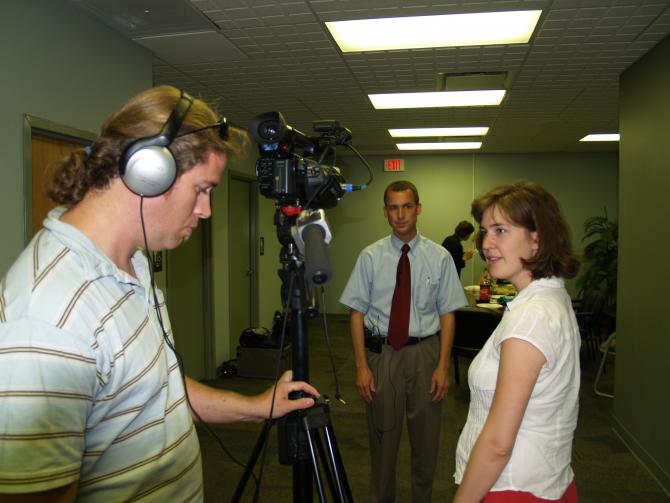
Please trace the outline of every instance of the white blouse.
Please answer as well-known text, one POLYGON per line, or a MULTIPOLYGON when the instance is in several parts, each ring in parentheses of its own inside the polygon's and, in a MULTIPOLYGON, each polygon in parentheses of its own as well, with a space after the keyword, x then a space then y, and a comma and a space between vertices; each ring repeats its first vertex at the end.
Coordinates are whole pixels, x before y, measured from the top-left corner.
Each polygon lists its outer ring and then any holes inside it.
POLYGON ((457 444, 455 482, 460 485, 471 452, 487 418, 494 395, 500 359, 500 348, 503 341, 512 338, 524 340, 534 345, 546 358, 535 385, 518 432, 511 457, 491 491, 513 490, 530 492, 538 498, 559 499, 575 477, 570 465, 573 435, 577 423, 580 376, 579 351, 581 339, 576 319, 562 279, 553 277, 535 280, 509 303, 500 323, 470 366, 468 376, 471 398, 467 421, 457 444))

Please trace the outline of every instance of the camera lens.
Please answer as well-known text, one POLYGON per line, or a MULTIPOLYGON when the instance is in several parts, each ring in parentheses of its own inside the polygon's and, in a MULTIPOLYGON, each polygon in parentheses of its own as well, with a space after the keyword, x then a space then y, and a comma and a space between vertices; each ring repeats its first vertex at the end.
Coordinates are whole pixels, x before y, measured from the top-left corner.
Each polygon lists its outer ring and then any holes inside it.
POLYGON ((269 141, 273 141, 278 139, 278 124, 274 121, 266 121, 259 126, 259 130, 260 136, 264 139, 269 141))
POLYGON ((250 123, 249 131, 254 139, 259 143, 276 143, 282 141, 287 132, 287 127, 283 118, 279 112, 267 112, 253 118, 250 123))

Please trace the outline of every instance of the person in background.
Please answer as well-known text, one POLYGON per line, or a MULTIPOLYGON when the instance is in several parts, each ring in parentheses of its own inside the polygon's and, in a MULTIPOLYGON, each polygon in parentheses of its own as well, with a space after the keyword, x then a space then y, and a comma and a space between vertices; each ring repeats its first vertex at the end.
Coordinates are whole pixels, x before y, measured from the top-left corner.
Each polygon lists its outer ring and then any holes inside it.
POLYGON ((50 212, 40 229, 0 283, 0 501, 60 502, 147 501, 203 501, 203 481, 199 443, 192 417, 208 422, 261 421, 269 416, 274 395, 274 417, 313 405, 313 398, 288 399, 292 391, 318 396, 317 390, 305 383, 292 381, 287 372, 274 387, 253 398, 205 386, 183 375, 162 293, 155 286, 145 252, 175 248, 190 237, 200 220, 211 217, 210 194, 219 181, 229 159, 242 153, 249 142, 244 131, 229 127, 205 103, 169 86, 148 89, 129 100, 105 122, 92 146, 77 150, 62 162, 51 185, 50 195, 60 206, 50 212))
POLYGON ((411 182, 398 181, 389 185, 384 192, 384 214, 393 230, 392 234, 368 246, 361 253, 339 301, 350 308, 350 325, 355 359, 357 389, 366 403, 371 459, 371 502, 396 502, 396 462, 403 425, 406 418, 411 448, 411 470, 412 502, 431 502, 433 480, 436 467, 441 424, 442 399, 448 394, 450 355, 454 331, 454 311, 467 303, 451 257, 442 247, 420 235, 417 229, 417 219, 421 212, 418 191, 411 182))
POLYGON ((474 227, 469 221, 460 221, 454 229, 454 234, 448 236, 443 240, 442 245, 451 255, 453 257, 458 276, 460 277, 461 271, 465 266, 466 261, 470 260, 474 254, 473 250, 463 251, 462 241, 468 240, 474 231, 474 227))
POLYGON ((491 276, 509 280, 519 293, 507 306, 500 323, 470 366, 468 376, 471 400, 467 420, 457 444, 455 481, 459 485, 453 503, 545 502, 550 501, 573 503, 578 500, 571 463, 573 435, 577 424, 580 377, 579 353, 580 337, 570 298, 564 286, 564 279, 576 277, 580 265, 571 246, 569 231, 557 200, 538 184, 526 181, 496 187, 472 202, 472 214, 480 228, 478 246, 484 254, 491 276))

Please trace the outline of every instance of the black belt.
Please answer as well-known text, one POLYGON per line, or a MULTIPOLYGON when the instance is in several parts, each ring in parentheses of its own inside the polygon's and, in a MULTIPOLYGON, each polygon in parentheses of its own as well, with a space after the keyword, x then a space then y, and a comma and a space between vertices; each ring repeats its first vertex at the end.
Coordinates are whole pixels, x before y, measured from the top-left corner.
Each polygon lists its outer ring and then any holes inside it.
MULTIPOLYGON (((414 337, 410 336, 407 341, 406 345, 415 345, 428 339, 438 334, 432 334, 424 337, 414 337)), ((382 343, 385 344, 390 344, 389 340, 388 342, 388 337, 382 337, 382 343)))
MULTIPOLYGON (((374 335, 371 330, 364 326, 364 339, 365 347, 376 353, 381 353, 381 344, 390 344, 387 337, 379 335, 374 335)), ((419 343, 432 337, 438 334, 431 334, 424 337, 409 337, 406 345, 415 345, 419 343)))

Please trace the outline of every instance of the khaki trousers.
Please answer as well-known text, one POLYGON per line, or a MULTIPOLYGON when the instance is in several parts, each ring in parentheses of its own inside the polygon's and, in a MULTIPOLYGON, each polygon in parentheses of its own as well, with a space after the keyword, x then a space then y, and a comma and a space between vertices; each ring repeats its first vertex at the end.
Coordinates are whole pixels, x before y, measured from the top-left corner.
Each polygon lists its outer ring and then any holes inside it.
POLYGON ((396 351, 389 345, 383 345, 381 354, 367 351, 368 364, 375 377, 376 391, 372 403, 367 405, 367 413, 371 460, 371 502, 376 503, 392 503, 396 501, 396 462, 404 421, 406 416, 411 450, 411 482, 413 503, 431 502, 433 480, 436 468, 440 434, 442 405, 431 401, 432 397, 429 393, 432 375, 437 365, 439 354, 439 334, 425 341, 396 351))

